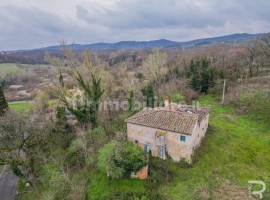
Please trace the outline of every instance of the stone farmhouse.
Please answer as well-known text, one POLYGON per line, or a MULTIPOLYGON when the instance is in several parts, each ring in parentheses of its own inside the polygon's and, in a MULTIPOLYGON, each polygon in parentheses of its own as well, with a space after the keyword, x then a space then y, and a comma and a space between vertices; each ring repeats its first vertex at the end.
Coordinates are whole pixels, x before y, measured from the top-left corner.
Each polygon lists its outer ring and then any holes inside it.
POLYGON ((167 97, 164 102, 165 107, 146 108, 125 120, 127 124, 127 136, 128 140, 135 143, 143 149, 144 151, 152 154, 152 156, 158 157, 165 159, 169 156, 175 161, 179 161, 184 158, 187 162, 192 162, 192 156, 195 150, 200 144, 205 135, 208 125, 209 113, 209 109, 205 107, 199 107, 197 108, 185 105, 174 104, 173 102, 170 105, 167 97))

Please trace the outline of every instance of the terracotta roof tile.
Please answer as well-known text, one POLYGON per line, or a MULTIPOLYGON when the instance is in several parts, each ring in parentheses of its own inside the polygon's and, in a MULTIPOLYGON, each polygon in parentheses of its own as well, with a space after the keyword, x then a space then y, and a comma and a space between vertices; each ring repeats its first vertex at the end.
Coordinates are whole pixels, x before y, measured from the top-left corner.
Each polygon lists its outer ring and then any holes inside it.
POLYGON ((199 114, 195 113, 191 113, 191 114, 185 112, 173 111, 168 110, 163 108, 159 108, 157 109, 146 109, 139 112, 129 118, 125 120, 125 122, 130 123, 146 126, 160 129, 186 134, 191 134, 193 130, 193 129, 197 122, 199 117, 199 114))

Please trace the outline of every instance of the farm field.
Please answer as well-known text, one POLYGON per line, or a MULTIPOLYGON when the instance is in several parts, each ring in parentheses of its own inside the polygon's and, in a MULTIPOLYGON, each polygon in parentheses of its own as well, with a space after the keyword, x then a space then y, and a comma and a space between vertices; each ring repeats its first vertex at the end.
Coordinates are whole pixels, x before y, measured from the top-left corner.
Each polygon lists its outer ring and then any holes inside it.
POLYGON ((8 63, 1 63, 0 66, 0 77, 3 77, 7 75, 8 74, 12 73, 16 73, 22 71, 21 69, 14 64, 8 63))
POLYGON ((27 111, 29 108, 29 102, 25 101, 19 101, 17 102, 10 102, 9 105, 10 109, 18 111, 27 111))

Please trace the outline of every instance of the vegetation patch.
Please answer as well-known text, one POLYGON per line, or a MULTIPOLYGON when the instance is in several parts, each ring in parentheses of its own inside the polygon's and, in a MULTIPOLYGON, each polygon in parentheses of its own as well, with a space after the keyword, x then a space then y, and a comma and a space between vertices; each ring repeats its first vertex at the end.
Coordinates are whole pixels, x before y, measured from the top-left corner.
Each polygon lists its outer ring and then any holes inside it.
MULTIPOLYGON (((269 164, 270 162, 270 150, 269 141, 270 132, 267 124, 263 121, 254 121, 247 115, 240 115, 234 120, 228 119, 226 115, 231 115, 235 116, 235 108, 231 106, 213 106, 210 116, 211 135, 209 131, 202 146, 198 150, 198 162, 194 164, 192 168, 181 168, 175 163, 170 166, 175 175, 173 180, 165 184, 159 189, 171 199, 192 199, 196 197, 198 189, 203 188, 204 197, 209 195, 211 199, 216 199, 217 194, 220 200, 222 195, 218 195, 220 190, 216 188, 226 182, 231 182, 235 187, 248 188, 248 180, 268 180, 270 172, 269 164)), ((211 96, 204 96, 200 102, 209 103, 211 96)), ((230 187, 226 187, 224 192, 230 193, 230 187)), ((243 193, 243 189, 239 191, 239 198, 243 193)), ((269 192, 269 183, 267 182, 268 186, 267 192, 269 192)), ((227 199, 226 194, 222 198, 227 199)), ((248 194, 247 189, 245 194, 248 194)))
POLYGON ((0 77, 4 77, 8 74, 12 74, 17 73, 21 71, 20 68, 18 68, 15 64, 7 63, 1 63, 0 66, 0 77))
POLYGON ((88 193, 88 198, 92 200, 109 199, 113 196, 117 196, 117 194, 127 192, 136 194, 137 193, 146 191, 145 190, 145 181, 141 180, 133 179, 125 179, 127 178, 115 180, 113 179, 108 179, 107 175, 103 173, 98 173, 91 175, 89 178, 89 186, 87 191, 88 193))
POLYGON ((13 103, 9 103, 9 108, 13 110, 20 111, 25 111, 29 110, 29 102, 17 102, 13 103))

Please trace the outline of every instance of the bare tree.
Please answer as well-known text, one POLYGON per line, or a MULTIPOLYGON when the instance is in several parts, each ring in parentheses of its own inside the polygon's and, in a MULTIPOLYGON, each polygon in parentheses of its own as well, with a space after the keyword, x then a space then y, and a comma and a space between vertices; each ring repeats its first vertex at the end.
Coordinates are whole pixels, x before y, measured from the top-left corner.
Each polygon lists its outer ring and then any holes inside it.
POLYGON ((165 65, 167 61, 167 53, 163 52, 162 52, 159 50, 154 50, 153 53, 150 54, 144 62, 143 65, 143 71, 146 78, 150 81, 155 81, 160 82, 162 78, 167 72, 168 70, 165 65))
POLYGON ((0 117, 0 159, 1 163, 6 164, 10 164, 12 168, 15 173, 20 174, 30 181, 33 181, 35 176, 35 165, 38 159, 41 155, 48 141, 50 130, 49 125, 43 126, 36 124, 30 116, 25 113, 20 113, 9 111, 4 115, 0 117))

